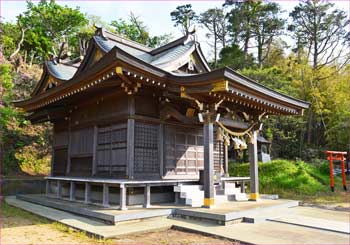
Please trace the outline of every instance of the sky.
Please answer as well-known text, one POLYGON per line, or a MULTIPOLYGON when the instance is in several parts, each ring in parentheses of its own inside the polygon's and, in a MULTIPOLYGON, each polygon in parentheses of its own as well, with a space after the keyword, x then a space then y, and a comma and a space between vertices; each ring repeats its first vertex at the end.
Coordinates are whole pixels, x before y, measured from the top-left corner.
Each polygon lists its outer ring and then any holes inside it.
MULTIPOLYGON (((174 10, 177 6, 190 3, 194 11, 198 14, 210 8, 221 7, 224 1, 220 0, 209 0, 203 1, 199 0, 185 1, 166 0, 148 1, 147 0, 141 1, 123 1, 119 0, 109 1, 94 0, 76 1, 75 0, 63 1, 55 0, 60 4, 75 8, 75 7, 79 7, 81 11, 90 15, 96 15, 101 17, 105 22, 109 23, 113 20, 120 18, 127 19, 131 11, 137 16, 149 27, 149 31, 151 35, 161 35, 167 33, 172 33, 173 37, 177 38, 181 36, 181 32, 179 28, 174 26, 173 22, 171 21, 170 12, 174 10)), ((26 4, 25 0, 0 0, 0 16, 2 16, 2 21, 14 21, 18 15, 26 10, 26 4)), ((198 26, 196 27, 198 39, 204 52, 207 56, 212 56, 210 47, 207 43, 206 33, 205 29, 201 28, 198 26)), ((285 12, 283 17, 288 17, 288 11, 291 11, 298 2, 297 0, 281 0, 277 1, 285 12)), ((350 17, 350 0, 339 0, 335 1, 329 1, 335 3, 336 7, 346 11, 350 17)))

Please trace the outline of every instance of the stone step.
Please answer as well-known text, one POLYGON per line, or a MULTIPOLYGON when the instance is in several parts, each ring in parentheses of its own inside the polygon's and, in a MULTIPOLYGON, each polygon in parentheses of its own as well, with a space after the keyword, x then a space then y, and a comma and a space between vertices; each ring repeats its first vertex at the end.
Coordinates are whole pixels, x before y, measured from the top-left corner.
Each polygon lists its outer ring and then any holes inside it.
POLYGON ((188 205, 190 205, 192 207, 201 207, 203 204, 203 198, 199 199, 186 198, 185 204, 188 205))
POLYGON ((204 191, 200 191, 196 190, 198 191, 190 191, 180 192, 180 198, 197 198, 204 197, 204 191))
POLYGON ((248 199, 247 194, 245 193, 238 193, 230 195, 227 196, 229 201, 247 201, 248 199))
POLYGON ((174 192, 180 192, 195 191, 199 191, 203 189, 203 186, 201 185, 177 185, 179 186, 174 186, 174 192))
POLYGON ((215 195, 214 200, 215 198, 215 204, 224 203, 228 201, 228 197, 225 195, 215 195))

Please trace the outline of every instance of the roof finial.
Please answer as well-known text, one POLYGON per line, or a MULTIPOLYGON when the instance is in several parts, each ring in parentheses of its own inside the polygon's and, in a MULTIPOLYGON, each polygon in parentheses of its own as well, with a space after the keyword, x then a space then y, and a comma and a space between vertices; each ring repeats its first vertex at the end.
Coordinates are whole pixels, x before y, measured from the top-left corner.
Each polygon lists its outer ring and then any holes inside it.
POLYGON ((97 26, 95 22, 93 25, 93 27, 96 29, 95 34, 95 35, 100 36, 104 38, 106 38, 104 34, 104 30, 105 31, 103 27, 101 26, 97 26))

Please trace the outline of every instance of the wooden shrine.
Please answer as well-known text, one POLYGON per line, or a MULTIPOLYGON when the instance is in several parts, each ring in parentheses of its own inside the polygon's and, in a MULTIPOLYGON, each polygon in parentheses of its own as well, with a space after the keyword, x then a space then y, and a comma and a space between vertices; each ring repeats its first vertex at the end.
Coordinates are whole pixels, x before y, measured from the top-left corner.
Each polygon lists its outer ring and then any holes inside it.
POLYGON ((95 35, 90 41, 84 56, 74 59, 65 59, 55 58, 45 62, 41 79, 29 98, 14 103, 29 113, 29 118, 34 124, 49 121, 53 124, 52 167, 51 175, 48 180, 57 181, 57 194, 61 195, 62 182, 70 184, 69 191, 73 200, 78 187, 85 188, 85 200, 89 201, 90 189, 94 188, 93 183, 103 185, 103 203, 108 206, 110 188, 118 187, 114 192, 119 195, 121 208, 126 208, 126 199, 139 187, 145 188, 145 200, 149 205, 150 186, 157 192, 166 191, 173 195, 172 189, 167 187, 199 180, 199 173, 203 170, 204 198, 204 206, 209 207, 214 204, 214 182, 217 176, 228 176, 227 149, 230 143, 230 136, 238 136, 247 138, 250 159, 251 199, 258 199, 257 135, 261 127, 261 120, 268 115, 301 115, 310 104, 267 88, 227 67, 215 70, 210 70, 194 33, 190 33, 176 40, 158 48, 152 49, 98 28, 95 35))

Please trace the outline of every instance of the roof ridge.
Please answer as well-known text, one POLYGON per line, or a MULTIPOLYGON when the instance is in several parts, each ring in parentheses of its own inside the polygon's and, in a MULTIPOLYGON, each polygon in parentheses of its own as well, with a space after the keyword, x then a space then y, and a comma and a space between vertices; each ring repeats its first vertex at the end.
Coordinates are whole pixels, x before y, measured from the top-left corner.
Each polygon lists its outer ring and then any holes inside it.
POLYGON ((140 50, 145 52, 149 52, 153 49, 145 45, 129 39, 119 34, 111 32, 103 28, 97 27, 96 28, 95 36, 98 36, 115 41, 140 50))
MULTIPOLYGON (((193 37, 195 32, 188 32, 187 34, 166 44, 162 46, 155 48, 149 53, 152 55, 156 55, 172 48, 180 44, 184 44, 190 37, 193 37)), ((192 40, 196 41, 195 38, 192 40)))

